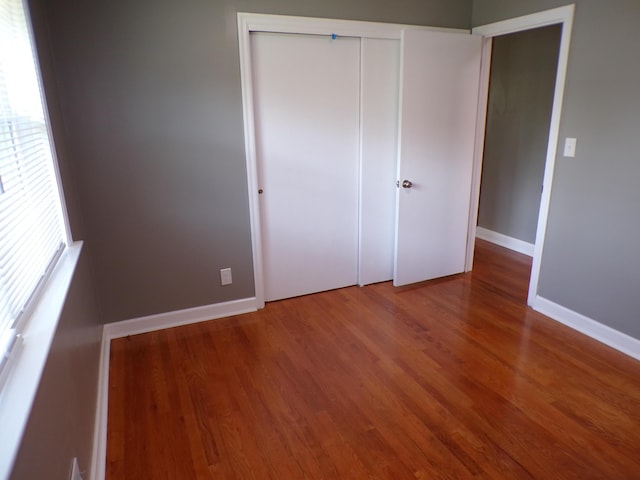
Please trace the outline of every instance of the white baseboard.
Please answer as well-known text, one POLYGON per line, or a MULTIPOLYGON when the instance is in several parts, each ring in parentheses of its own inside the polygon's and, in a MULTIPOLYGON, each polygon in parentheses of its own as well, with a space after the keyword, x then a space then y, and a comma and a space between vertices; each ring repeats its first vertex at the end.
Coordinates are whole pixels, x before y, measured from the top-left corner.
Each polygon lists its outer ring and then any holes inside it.
POLYGON ((105 329, 110 340, 111 339, 148 332, 215 319, 252 312, 257 311, 257 302, 255 297, 249 298, 169 312, 106 324, 105 329))
POLYGON ((91 468, 89 480, 104 480, 106 472, 106 463, 108 404, 109 374, 110 344, 112 339, 189 324, 232 316, 256 311, 258 304, 255 297, 243 299, 143 317, 112 323, 104 325, 103 330, 99 369, 98 388, 91 468))
POLYGON ((640 360, 640 340, 623 333, 542 297, 537 296, 532 307, 537 311, 553 319, 611 347, 635 359, 640 360))
POLYGON ((534 253, 534 244, 523 241, 479 226, 476 227, 476 237, 518 252, 532 257, 534 253))

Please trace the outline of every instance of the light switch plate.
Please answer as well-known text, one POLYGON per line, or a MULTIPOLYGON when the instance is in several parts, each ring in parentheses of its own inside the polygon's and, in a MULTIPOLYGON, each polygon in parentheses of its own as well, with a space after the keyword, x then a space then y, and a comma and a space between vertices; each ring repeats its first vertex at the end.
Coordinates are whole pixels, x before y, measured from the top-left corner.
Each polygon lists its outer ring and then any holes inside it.
POLYGON ((563 155, 565 156, 563 157, 575 157, 577 139, 568 137, 565 140, 564 151, 563 155))

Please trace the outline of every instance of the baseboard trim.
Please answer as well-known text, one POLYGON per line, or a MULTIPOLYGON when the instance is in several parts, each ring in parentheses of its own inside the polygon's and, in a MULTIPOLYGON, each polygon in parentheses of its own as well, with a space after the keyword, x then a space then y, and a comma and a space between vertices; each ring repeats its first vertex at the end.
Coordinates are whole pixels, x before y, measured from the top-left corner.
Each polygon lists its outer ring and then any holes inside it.
POLYGON ((179 326, 236 315, 257 311, 257 301, 255 297, 243 299, 169 312, 126 320, 105 325, 105 330, 110 339, 150 332, 179 326))
POLYGON ((258 303, 255 297, 243 299, 137 318, 104 325, 103 329, 99 369, 98 388, 95 419, 91 470, 89 478, 93 480, 104 480, 106 473, 106 459, 108 407, 109 371, 110 345, 112 339, 195 323, 253 312, 258 309, 258 303))
POLYGON ((640 340, 623 333, 603 324, 542 297, 537 296, 532 308, 556 321, 582 333, 631 357, 640 361, 640 340))
POLYGON ((532 257, 534 253, 534 244, 523 241, 479 226, 476 227, 476 237, 481 239, 532 257))

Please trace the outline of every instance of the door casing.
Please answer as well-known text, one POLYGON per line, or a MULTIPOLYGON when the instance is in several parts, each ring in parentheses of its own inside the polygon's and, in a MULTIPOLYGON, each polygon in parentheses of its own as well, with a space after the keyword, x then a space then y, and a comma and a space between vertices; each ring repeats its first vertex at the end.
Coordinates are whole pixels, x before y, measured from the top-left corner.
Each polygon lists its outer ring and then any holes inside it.
POLYGON ((572 27, 575 9, 575 4, 565 6, 473 28, 472 33, 484 36, 483 47, 478 120, 476 124, 476 142, 474 157, 473 177, 466 260, 466 271, 472 270, 477 220, 485 134, 492 41, 493 37, 558 24, 562 25, 562 29, 551 118, 548 139, 542 191, 529 287, 527 304, 535 309, 538 301, 538 284, 549 210, 559 133, 572 27))
MULTIPOLYGON (((264 308, 264 289, 257 165, 250 37, 250 32, 268 32, 348 36, 364 38, 401 39, 402 31, 408 29, 461 32, 466 30, 343 20, 245 13, 237 13, 246 159, 250 215, 256 308, 264 308)), ((529 305, 535 306, 539 274, 551 194, 555 155, 557 149, 560 119, 568 59, 569 45, 575 7, 571 5, 474 28, 471 33, 483 35, 483 50, 474 153, 472 191, 469 212, 469 223, 465 269, 471 270, 473 261, 485 127, 492 37, 500 35, 559 23, 563 25, 549 138, 542 196, 528 300, 529 305)))
POLYGON ((258 164, 256 148, 255 127, 250 32, 265 32, 322 35, 332 35, 376 39, 391 39, 400 41, 403 30, 410 29, 435 31, 468 32, 464 30, 456 29, 339 20, 243 13, 238 13, 238 27, 244 121, 245 140, 250 214, 256 307, 261 309, 265 303, 264 271, 258 185, 258 164))

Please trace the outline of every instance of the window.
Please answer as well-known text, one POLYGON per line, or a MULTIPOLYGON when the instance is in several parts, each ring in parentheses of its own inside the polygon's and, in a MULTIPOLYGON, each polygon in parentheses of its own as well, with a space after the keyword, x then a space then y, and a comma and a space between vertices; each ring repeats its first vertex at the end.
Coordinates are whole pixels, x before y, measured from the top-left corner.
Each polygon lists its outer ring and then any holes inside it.
POLYGON ((67 243, 67 237, 54 157, 43 102, 29 24, 22 0, 0 0, 0 388, 20 344, 20 327, 29 316, 29 309, 38 295, 38 291, 67 243))

